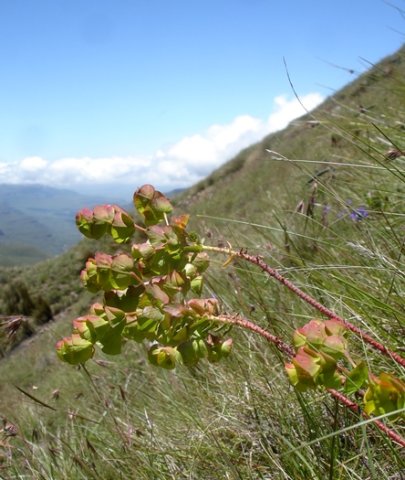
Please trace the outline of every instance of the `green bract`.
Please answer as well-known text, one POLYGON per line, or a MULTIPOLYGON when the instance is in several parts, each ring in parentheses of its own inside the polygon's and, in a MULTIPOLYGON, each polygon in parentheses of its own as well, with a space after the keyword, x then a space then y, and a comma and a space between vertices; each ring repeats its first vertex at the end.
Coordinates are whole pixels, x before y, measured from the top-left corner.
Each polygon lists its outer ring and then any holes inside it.
POLYGON ((296 347, 297 353, 290 363, 285 366, 289 379, 292 385, 301 391, 322 386, 329 388, 340 388, 344 382, 344 378, 338 371, 337 361, 342 358, 347 354, 347 342, 343 335, 346 329, 343 325, 336 321, 330 320, 323 321, 318 319, 314 319, 295 331, 293 337, 294 346, 296 347))
POLYGON ((369 385, 364 397, 365 406, 364 409, 367 414, 372 414, 381 415, 405 408, 405 383, 389 374, 382 373, 377 377, 370 374, 369 385))

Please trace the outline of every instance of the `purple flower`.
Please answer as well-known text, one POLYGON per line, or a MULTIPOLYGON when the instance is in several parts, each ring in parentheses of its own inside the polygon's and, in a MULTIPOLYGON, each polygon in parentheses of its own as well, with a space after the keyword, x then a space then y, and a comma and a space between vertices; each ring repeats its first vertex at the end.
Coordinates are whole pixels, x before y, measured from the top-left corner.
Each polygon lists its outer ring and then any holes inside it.
POLYGON ((365 206, 361 205, 350 213, 350 217, 353 221, 358 222, 362 221, 364 219, 369 215, 367 210, 365 206))

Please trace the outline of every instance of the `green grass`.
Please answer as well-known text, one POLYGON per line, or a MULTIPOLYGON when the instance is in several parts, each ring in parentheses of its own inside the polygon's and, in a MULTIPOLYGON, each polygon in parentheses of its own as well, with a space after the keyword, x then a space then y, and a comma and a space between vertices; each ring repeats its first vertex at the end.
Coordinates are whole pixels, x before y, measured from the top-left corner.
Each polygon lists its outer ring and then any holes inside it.
MULTIPOLYGON (((56 260, 25 269, 3 269, 3 283, 10 274, 26 282, 32 293, 44 296, 61 315, 0 362, 0 415, 18 427, 18 435, 10 437, 0 432, 0 478, 34 479, 242 479, 325 480, 401 479, 405 471, 404 453, 369 422, 340 406, 326 392, 298 393, 287 382, 282 354, 258 336, 232 329, 236 349, 229 358, 217 365, 202 362, 197 368, 178 367, 175 371, 162 371, 146 363, 143 347, 129 342, 120 358, 97 355, 85 370, 59 363, 54 352, 54 343, 71 330, 70 319, 81 314, 91 298, 82 294, 77 276, 87 254, 110 247, 86 242, 56 260), (54 409, 48 408, 20 392, 16 386, 54 409)), ((305 119, 241 153, 235 164, 226 165, 202 184, 179 196, 178 210, 189 208, 200 217, 193 216, 194 225, 207 244, 227 244, 258 254, 306 292, 395 351, 404 352, 405 304, 405 272, 403 230, 405 222, 405 157, 387 161, 384 153, 394 146, 405 150, 402 121, 404 114, 403 50, 342 91, 314 114, 320 125, 310 128, 305 119), (308 180, 330 160, 371 167, 335 166, 335 172, 319 176, 316 187, 308 180), (286 157, 281 162, 263 151, 267 147, 286 157), (358 104, 374 107, 366 113, 359 113, 358 104), (332 146, 331 135, 340 135, 332 146), (300 212, 296 207, 300 201, 305 205, 300 212), (308 159, 319 164, 297 162, 308 159)), ((293 330, 320 314, 252 265, 237 260, 225 269, 221 266, 226 258, 213 255, 205 292, 219 298, 223 311, 240 313, 290 343, 293 330)), ((354 359, 365 358, 373 372, 387 371, 403 379, 404 373, 393 361, 379 355, 353 335, 349 336, 354 359)), ((404 436, 404 422, 402 417, 390 426, 404 436)))

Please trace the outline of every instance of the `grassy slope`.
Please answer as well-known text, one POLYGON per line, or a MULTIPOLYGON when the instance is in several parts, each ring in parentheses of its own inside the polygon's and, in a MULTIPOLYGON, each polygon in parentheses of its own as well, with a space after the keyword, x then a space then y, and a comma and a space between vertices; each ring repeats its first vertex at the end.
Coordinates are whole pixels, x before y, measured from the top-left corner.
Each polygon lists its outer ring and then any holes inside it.
MULTIPOLYGON (((263 220, 263 214, 281 204, 292 209, 308 190, 307 183, 314 173, 324 168, 324 164, 290 164, 273 160, 271 155, 265 149, 270 149, 291 160, 298 159, 308 159, 314 161, 347 163, 370 163, 369 154, 373 155, 375 162, 384 162, 384 154, 388 148, 387 143, 371 123, 385 127, 387 117, 395 120, 396 125, 390 126, 390 135, 395 128, 397 137, 401 137, 404 127, 402 120, 395 115, 397 111, 405 108, 405 99, 403 79, 405 75, 405 48, 387 58, 328 100, 309 115, 305 116, 294 122, 285 130, 270 135, 257 144, 247 148, 230 161, 190 189, 182 193, 179 198, 179 207, 196 213, 229 217, 234 216, 239 219, 254 220, 263 220)), ((344 167, 336 166, 336 176, 351 179, 351 170, 344 167)), ((354 171, 357 176, 362 171, 354 171)))
POLYGON ((79 241, 80 237, 74 223, 74 215, 80 208, 93 206, 102 201, 100 197, 82 195, 68 190, 62 190, 40 185, 16 185, 0 184, 0 265, 5 266, 31 264, 59 254, 79 241))
MULTIPOLYGON (((341 409, 323 394, 295 394, 283 375, 283 359, 260 338, 232 331, 236 344, 234 355, 219 365, 202 364, 196 371, 181 367, 173 372, 159 371, 145 362, 142 348, 129 343, 122 358, 109 357, 103 367, 90 361, 91 382, 84 372, 56 362, 53 343, 70 328, 67 320, 80 313, 84 302, 76 284, 75 304, 58 320, 0 364, 0 412, 19 427, 19 436, 1 439, 0 477, 8 478, 183 479, 394 479, 405 466, 397 448, 371 427, 361 426, 309 445, 311 441, 359 422, 357 417, 341 409), (57 410, 51 411, 21 394, 10 385, 16 384, 57 410), (59 399, 51 398, 54 390, 59 389, 59 399)), ((405 60, 403 51, 380 64, 372 74, 361 77, 314 113, 320 125, 312 127, 303 119, 249 149, 181 197, 178 208, 250 222, 261 223, 262 227, 204 218, 199 220, 200 233, 211 243, 227 239, 260 254, 308 292, 340 314, 363 327, 393 349, 403 348, 404 309, 403 244, 404 204, 403 157, 387 163, 383 155, 391 146, 374 124, 403 149, 404 81, 405 60), (334 175, 320 177, 316 188, 306 182, 320 166, 273 161, 263 149, 270 148, 291 159, 329 160, 371 164, 381 170, 337 166, 334 175), (357 222, 350 217, 364 204, 368 216, 357 222), (294 211, 299 200, 304 200, 304 213, 313 202, 312 215, 294 211), (359 112, 359 105, 370 108, 366 113, 359 112)), ((213 257, 207 289, 219 298, 227 311, 238 311, 289 341, 293 328, 313 317, 314 311, 249 266, 238 263, 225 270, 220 267, 224 259, 213 257)), ((66 296, 76 279, 78 264, 83 261, 88 244, 81 251, 24 271, 18 269, 18 275, 33 279, 29 287, 46 295, 58 288, 58 276, 63 275, 62 287, 56 298, 66 306, 73 300, 66 296)), ((380 358, 353 337, 354 355, 365 355, 374 371, 384 370, 402 374, 389 360, 380 358)))

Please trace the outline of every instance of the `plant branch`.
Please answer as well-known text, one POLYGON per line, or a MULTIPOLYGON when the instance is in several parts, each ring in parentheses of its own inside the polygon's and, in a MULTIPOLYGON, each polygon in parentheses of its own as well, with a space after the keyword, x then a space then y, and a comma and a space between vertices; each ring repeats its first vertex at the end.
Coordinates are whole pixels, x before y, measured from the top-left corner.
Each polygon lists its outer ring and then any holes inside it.
MULTIPOLYGON (((209 320, 213 321, 235 325, 258 334, 269 342, 276 346, 278 350, 287 355, 288 359, 294 356, 294 349, 289 345, 284 342, 278 337, 273 335, 269 332, 246 318, 239 316, 221 315, 217 317, 210 317, 209 320)), ((361 410, 359 405, 337 390, 330 388, 326 388, 327 392, 345 406, 355 413, 361 414, 364 418, 369 419, 371 417, 361 410)), ((374 424, 391 439, 405 449, 405 439, 399 434, 387 426, 382 422, 378 420, 374 420, 374 424)))
POLYGON ((231 249, 207 246, 203 246, 203 250, 216 252, 229 255, 230 258, 241 258, 257 266, 271 277, 275 279, 286 287, 300 298, 326 316, 344 325, 348 329, 355 333, 364 341, 383 354, 390 358, 403 367, 405 367, 405 358, 389 349, 362 330, 338 315, 326 307, 308 294, 304 292, 293 283, 282 275, 275 269, 266 264, 259 255, 254 256, 248 254, 245 250, 235 251, 231 249))

